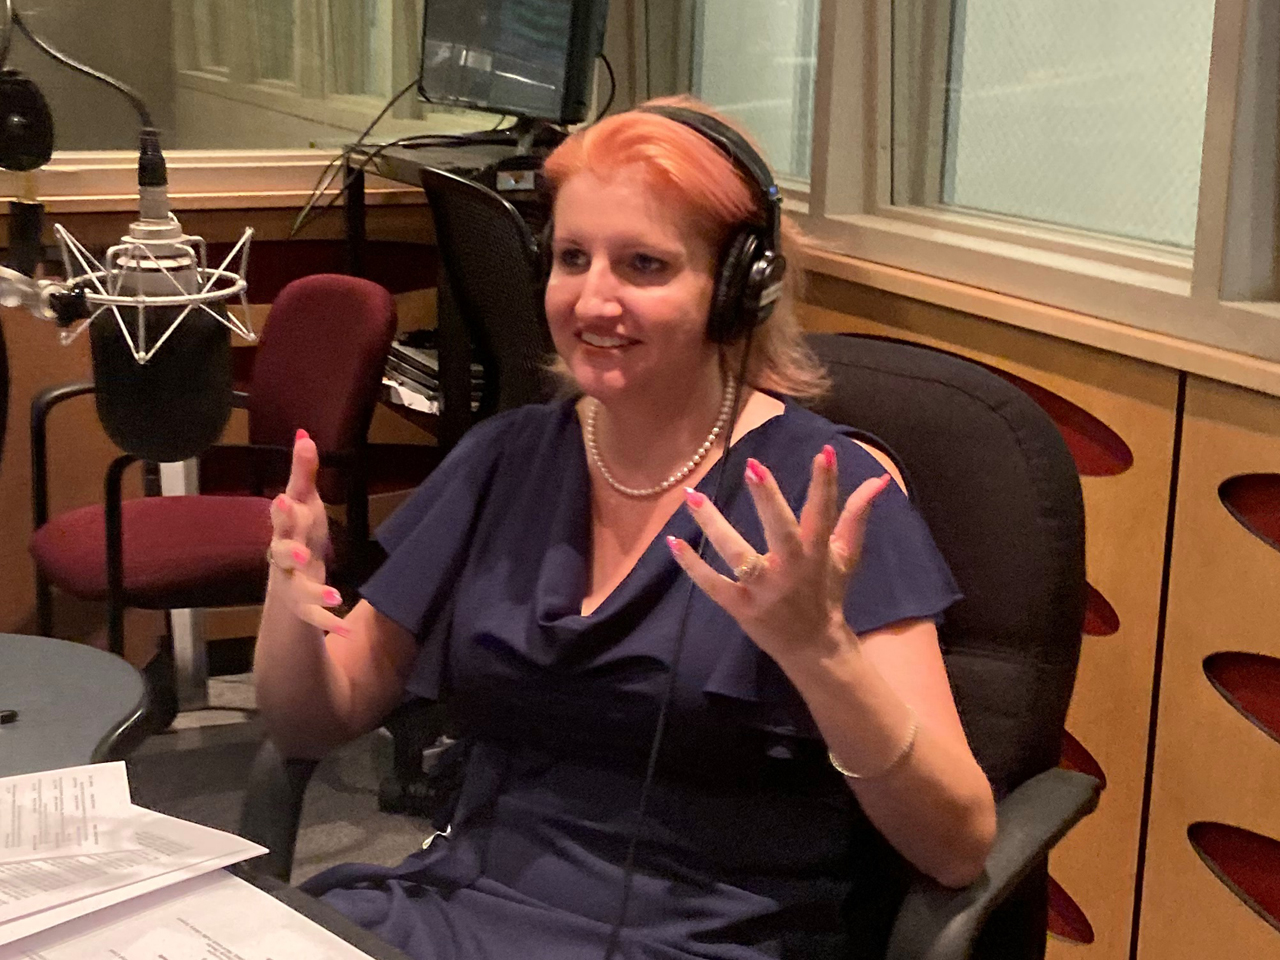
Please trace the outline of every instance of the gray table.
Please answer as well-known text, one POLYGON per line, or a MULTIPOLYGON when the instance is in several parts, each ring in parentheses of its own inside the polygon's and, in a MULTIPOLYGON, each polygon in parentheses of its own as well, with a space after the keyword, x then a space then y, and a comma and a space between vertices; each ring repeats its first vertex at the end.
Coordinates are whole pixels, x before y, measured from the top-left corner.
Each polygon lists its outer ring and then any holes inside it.
POLYGON ((85 645, 59 639, 0 633, 0 708, 19 711, 16 722, 0 725, 0 777, 121 758, 145 737, 142 720, 147 700, 142 674, 119 657, 85 645))
MULTIPOLYGON (((0 726, 0 777, 121 758, 146 735, 141 721, 147 699, 142 675, 120 657, 87 646, 63 640, 0 633, 0 709, 18 710, 18 721, 0 726)), ((240 865, 230 870, 377 960, 410 960, 403 953, 385 944, 325 904, 279 882, 255 876, 240 865)))

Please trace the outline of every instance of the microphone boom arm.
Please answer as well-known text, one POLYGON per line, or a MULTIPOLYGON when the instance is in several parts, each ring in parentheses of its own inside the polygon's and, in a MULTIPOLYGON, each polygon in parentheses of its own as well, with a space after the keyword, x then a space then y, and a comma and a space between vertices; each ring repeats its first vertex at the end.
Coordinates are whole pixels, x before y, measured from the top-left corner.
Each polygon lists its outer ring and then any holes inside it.
POLYGON ((127 99, 137 113, 144 129, 153 127, 150 114, 141 96, 129 86, 107 75, 82 64, 60 52, 32 32, 12 4, 12 0, 0 0, 0 15, 4 15, 4 23, 0 27, 0 67, 4 64, 11 38, 11 28, 16 26, 23 36, 48 57, 114 89, 127 99))
POLYGON ((6 66, 12 38, 14 12, 12 8, 12 0, 0 0, 0 70, 6 66))

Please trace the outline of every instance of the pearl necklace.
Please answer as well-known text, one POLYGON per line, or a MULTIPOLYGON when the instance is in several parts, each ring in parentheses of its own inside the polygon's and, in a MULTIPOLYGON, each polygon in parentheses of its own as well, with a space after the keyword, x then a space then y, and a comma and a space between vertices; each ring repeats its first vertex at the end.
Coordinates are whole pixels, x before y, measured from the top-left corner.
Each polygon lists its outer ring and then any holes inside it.
POLYGON ((592 399, 588 407, 584 429, 587 450, 592 462, 611 487, 620 493, 633 498, 647 498, 662 494, 686 478, 707 456, 723 429, 732 410, 736 385, 735 379, 730 375, 726 381, 718 418, 706 439, 690 459, 661 483, 647 488, 631 488, 620 483, 606 466, 600 454, 596 439, 596 419, 600 406, 597 400, 592 399))

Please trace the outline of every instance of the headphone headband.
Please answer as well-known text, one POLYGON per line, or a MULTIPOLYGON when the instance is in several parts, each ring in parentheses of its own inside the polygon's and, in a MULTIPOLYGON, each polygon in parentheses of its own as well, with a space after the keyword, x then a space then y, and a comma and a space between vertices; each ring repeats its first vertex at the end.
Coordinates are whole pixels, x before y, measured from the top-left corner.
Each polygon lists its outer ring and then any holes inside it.
POLYGON ((781 246, 781 194, 765 161, 740 133, 714 116, 688 108, 662 105, 638 106, 637 111, 663 116, 695 131, 713 144, 743 171, 758 189, 765 219, 764 234, 768 239, 771 250, 778 251, 781 246))

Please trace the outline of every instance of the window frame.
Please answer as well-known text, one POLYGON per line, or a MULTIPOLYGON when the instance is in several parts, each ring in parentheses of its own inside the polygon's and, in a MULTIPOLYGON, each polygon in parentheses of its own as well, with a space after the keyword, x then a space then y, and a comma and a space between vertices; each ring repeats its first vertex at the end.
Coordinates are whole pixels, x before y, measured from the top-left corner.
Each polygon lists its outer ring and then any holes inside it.
MULTIPOLYGON (((224 71, 203 65, 196 37, 194 0, 180 0, 174 8, 176 86, 278 112, 305 120, 360 130, 382 107, 390 95, 408 83, 418 72, 419 6, 410 0, 384 0, 390 8, 392 45, 391 90, 386 93, 358 94, 336 92, 336 72, 327 54, 332 26, 327 0, 294 0, 294 77, 289 81, 258 76, 257 64, 259 45, 253 16, 220 20, 222 50, 229 51, 231 62, 224 71)), ((394 134, 418 131, 427 113, 415 98, 405 97, 390 111, 385 129, 394 134)))
MULTIPOLYGON (((1268 51, 1260 39, 1280 21, 1280 12, 1254 0, 1215 0, 1195 253, 961 211, 892 206, 888 201, 892 59, 887 37, 889 0, 821 0, 810 182, 781 180, 785 202, 811 238, 800 259, 807 270, 1280 395, 1280 295, 1279 219, 1255 211, 1280 209, 1280 170, 1274 146, 1280 137, 1273 105, 1280 85, 1280 50, 1268 51), (1270 246, 1271 264, 1256 264, 1259 239, 1270 246)), ((170 151, 174 200, 178 209, 290 206, 300 204, 335 149, 305 151, 170 151)), ((606 44, 619 84, 616 108, 676 89, 691 73, 688 0, 652 0, 674 14, 664 39, 648 44, 658 62, 645 66, 645 7, 628 3, 609 23, 606 44)), ((62 153, 33 175, 51 212, 134 209, 134 159, 127 153, 62 153)), ((243 62, 229 65, 227 75, 194 68, 192 23, 175 16, 179 82, 245 97, 261 105, 282 94, 248 83, 243 62)), ((382 105, 380 98, 343 95, 346 104, 293 97, 294 108, 307 119, 347 118, 356 130, 382 105)), ((419 190, 370 178, 370 203, 422 202, 419 190)), ((417 28, 393 31, 398 69, 417 72, 417 28)), ((419 105, 408 96, 378 131, 393 137, 419 105)), ((0 198, 31 192, 22 175, 0 171, 0 198)), ((432 121, 442 132, 468 129, 466 118, 432 110, 432 121)), ((412 16, 419 0, 390 0, 394 16, 412 16)), ((297 0, 319 10, 323 0, 297 0)))
MULTIPOLYGON (((1194 251, 1184 251, 990 215, 922 206, 893 206, 890 195, 893 158, 891 0, 823 0, 820 13, 812 172, 806 211, 799 220, 823 254, 834 254, 921 276, 916 293, 928 300, 935 279, 1179 339, 1280 362, 1280 304, 1265 297, 1254 300, 1222 295, 1226 238, 1241 231, 1242 204, 1230 210, 1231 192, 1259 179, 1258 168, 1237 151, 1237 89, 1245 100, 1270 69, 1251 69, 1246 55, 1262 14, 1246 0, 1216 0, 1208 84, 1208 98, 1194 251)), ((908 294, 913 286, 897 277, 892 284, 908 294)), ((1280 173, 1262 177, 1271 192, 1280 173)))

